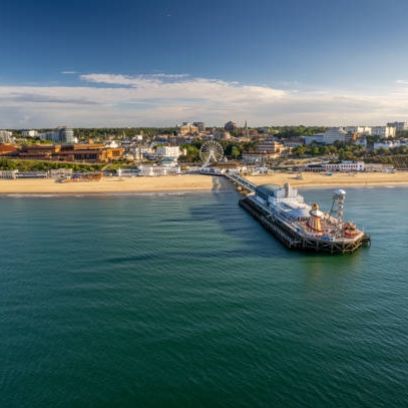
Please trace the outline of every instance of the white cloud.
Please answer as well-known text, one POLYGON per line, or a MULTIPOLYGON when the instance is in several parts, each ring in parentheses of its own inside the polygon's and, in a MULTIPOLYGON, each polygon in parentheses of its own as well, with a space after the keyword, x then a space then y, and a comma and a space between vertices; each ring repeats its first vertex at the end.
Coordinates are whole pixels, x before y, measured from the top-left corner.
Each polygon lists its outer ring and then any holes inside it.
POLYGON ((74 75, 79 73, 77 71, 69 70, 64 70, 66 71, 62 71, 61 74, 68 75, 74 75))
POLYGON ((134 76, 115 74, 101 74, 92 73, 80 75, 81 86, 0 86, 0 127, 49 127, 64 124, 72 126, 162 126, 174 125, 184 120, 203 120, 210 124, 222 124, 230 119, 241 122, 247 119, 250 125, 276 124, 315 124, 332 125, 358 123, 375 124, 408 117, 408 89, 399 83, 386 90, 366 90, 359 92, 351 90, 333 89, 299 89, 299 83, 295 90, 287 89, 278 89, 267 86, 237 83, 213 79, 191 77, 185 74, 160 74, 134 76))

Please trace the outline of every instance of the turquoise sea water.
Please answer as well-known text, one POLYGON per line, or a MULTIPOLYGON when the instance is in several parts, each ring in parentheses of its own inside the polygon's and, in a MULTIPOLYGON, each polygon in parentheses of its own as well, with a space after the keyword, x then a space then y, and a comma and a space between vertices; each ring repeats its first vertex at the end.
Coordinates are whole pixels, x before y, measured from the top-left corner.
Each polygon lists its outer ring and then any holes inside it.
MULTIPOLYGON (((2 242, 0 249, 0 407, 408 407, 408 189, 349 189, 346 214, 370 232, 373 239, 372 247, 350 256, 311 255, 288 251, 237 205, 238 195, 234 192, 182 195, 36 198, 0 197, 2 242)), ((305 191, 308 200, 318 199, 326 208, 330 205, 331 191, 305 191)))

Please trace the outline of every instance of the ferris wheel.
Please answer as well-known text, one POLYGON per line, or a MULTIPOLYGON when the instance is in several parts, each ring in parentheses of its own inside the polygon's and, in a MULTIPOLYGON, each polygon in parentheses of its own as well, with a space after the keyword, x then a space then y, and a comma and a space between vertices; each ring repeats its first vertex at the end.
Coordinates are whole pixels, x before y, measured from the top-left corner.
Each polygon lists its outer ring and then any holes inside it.
POLYGON ((214 141, 211 140, 204 143, 201 147, 199 154, 201 159, 203 163, 203 167, 204 167, 208 166, 211 162, 215 163, 219 162, 223 159, 224 155, 224 151, 222 146, 218 142, 214 141))

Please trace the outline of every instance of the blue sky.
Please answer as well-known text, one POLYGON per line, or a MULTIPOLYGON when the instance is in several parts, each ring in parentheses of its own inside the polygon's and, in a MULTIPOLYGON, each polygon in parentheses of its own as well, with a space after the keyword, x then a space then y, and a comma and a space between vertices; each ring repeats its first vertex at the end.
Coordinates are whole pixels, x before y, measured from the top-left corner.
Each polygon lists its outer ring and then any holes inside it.
POLYGON ((0 0, 0 54, 0 127, 31 127, 54 126, 64 123, 74 126, 135 126, 172 125, 186 120, 203 120, 210 124, 220 124, 230 119, 242 122, 246 119, 253 125, 270 124, 305 124, 382 123, 389 120, 408 119, 408 2, 403 0, 262 0, 174 1, 86 0, 55 1, 0 0))

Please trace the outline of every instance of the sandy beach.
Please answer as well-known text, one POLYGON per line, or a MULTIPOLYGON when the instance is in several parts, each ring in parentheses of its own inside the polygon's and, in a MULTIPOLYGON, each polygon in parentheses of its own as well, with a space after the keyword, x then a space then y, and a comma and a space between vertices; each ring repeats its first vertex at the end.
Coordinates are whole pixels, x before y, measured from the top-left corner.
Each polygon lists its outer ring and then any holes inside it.
POLYGON ((104 178, 100 181, 84 182, 59 183, 49 179, 29 179, 7 180, 0 180, 0 194, 93 194, 126 193, 137 193, 191 191, 209 191, 216 188, 219 183, 218 178, 200 175, 183 175, 181 176, 145 177, 119 178, 117 177, 110 177, 104 178))
POLYGON ((287 182, 294 186, 308 188, 319 188, 336 187, 340 188, 378 186, 408 186, 408 172, 397 172, 395 173, 334 173, 329 176, 323 173, 302 173, 302 180, 298 180, 293 173, 277 173, 265 176, 251 176, 247 178, 256 184, 264 184, 269 183, 282 185, 287 182))
MULTIPOLYGON (((229 183, 224 178, 202 175, 183 175, 179 176, 151 177, 119 178, 115 177, 105 178, 97 182, 58 183, 50 179, 36 179, 0 180, 0 194, 4 195, 13 194, 109 194, 132 193, 173 192, 215 191, 229 189, 229 183)), ((364 173, 353 175, 341 173, 336 173, 331 176, 313 173, 305 173, 302 180, 296 179, 294 174, 281 173, 265 176, 251 176, 247 178, 256 184, 272 183, 281 185, 287 181, 294 186, 308 188, 347 187, 392 186, 408 186, 408 172, 399 172, 394 174, 380 173, 364 173)))

